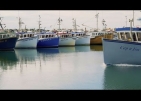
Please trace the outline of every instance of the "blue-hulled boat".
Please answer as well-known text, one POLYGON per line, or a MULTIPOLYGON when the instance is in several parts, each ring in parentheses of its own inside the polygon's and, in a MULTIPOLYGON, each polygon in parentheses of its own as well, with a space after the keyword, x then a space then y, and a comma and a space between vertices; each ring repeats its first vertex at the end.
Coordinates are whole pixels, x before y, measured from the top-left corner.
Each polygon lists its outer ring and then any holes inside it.
POLYGON ((14 49, 18 38, 17 37, 15 33, 9 33, 5 31, 4 30, 4 29, 1 22, 1 16, 0 18, 0 25, 2 29, 0 32, 0 50, 13 50, 14 49))
POLYGON ((57 33, 49 32, 45 32, 43 33, 37 33, 38 37, 37 49, 38 48, 58 48, 59 44, 59 37, 55 34, 57 33))
POLYGON ((0 36, 0 50, 13 50, 14 49, 18 38, 17 39, 16 35, 12 35, 9 33, 2 33, 1 31, 0 36))

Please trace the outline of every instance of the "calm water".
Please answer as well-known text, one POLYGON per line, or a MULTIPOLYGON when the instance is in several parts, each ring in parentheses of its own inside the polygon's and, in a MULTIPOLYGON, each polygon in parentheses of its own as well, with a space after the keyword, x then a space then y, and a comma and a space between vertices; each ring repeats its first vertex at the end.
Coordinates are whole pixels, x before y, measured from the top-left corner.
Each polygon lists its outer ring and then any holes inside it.
POLYGON ((137 66, 108 66, 110 67, 105 66, 104 62, 103 61, 103 55, 102 46, 96 45, 92 45, 94 46, 84 46, 66 47, 62 47, 51 49, 46 48, 42 49, 15 49, 15 51, 12 51, 0 52, 0 89, 31 89, 58 90, 94 90, 117 89, 141 89, 141 67, 137 66))

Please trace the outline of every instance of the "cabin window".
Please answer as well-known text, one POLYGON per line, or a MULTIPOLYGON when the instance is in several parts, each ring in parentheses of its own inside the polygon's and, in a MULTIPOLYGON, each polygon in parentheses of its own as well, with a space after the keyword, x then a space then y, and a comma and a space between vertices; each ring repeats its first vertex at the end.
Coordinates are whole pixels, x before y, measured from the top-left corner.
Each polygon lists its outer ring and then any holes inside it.
POLYGON ((121 40, 125 40, 125 38, 124 33, 120 33, 121 40))
POLYGON ((46 39, 48 36, 49 35, 46 35, 46 39))
POLYGON ((21 35, 20 38, 23 38, 23 35, 21 35))
POLYGON ((41 35, 41 38, 44 38, 44 35, 41 35))
POLYGON ((131 41, 131 37, 129 32, 126 32, 125 34, 128 41, 131 41))
POLYGON ((137 32, 138 41, 141 41, 141 33, 139 32, 137 32))
POLYGON ((0 35, 0 38, 2 38, 2 35, 0 35))
POLYGON ((23 36, 26 37, 26 35, 23 36))
POLYGON ((133 41, 136 41, 136 37, 135 33, 132 33, 133 41))

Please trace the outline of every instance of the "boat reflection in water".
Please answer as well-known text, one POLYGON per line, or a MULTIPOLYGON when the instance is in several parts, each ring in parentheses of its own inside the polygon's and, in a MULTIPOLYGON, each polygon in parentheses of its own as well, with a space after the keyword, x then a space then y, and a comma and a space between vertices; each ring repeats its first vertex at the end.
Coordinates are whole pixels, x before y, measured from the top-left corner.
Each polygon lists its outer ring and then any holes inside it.
POLYGON ((103 51, 103 49, 102 45, 90 45, 90 50, 95 51, 103 51))
POLYGON ((45 54, 54 54, 59 53, 59 49, 57 48, 37 48, 37 52, 44 55, 45 54))
POLYGON ((38 60, 39 61, 35 61, 38 63, 36 64, 40 66, 37 67, 42 67, 42 69, 46 69, 50 67, 56 67, 57 62, 58 64, 59 56, 59 49, 57 48, 37 48, 38 60))
POLYGON ((10 51, 0 51, 0 69, 7 70, 7 69, 11 69, 16 66, 16 64, 18 60, 17 58, 14 50, 10 51))
POLYGON ((75 51, 78 52, 89 52, 90 50, 90 46, 75 46, 75 51))
POLYGON ((15 52, 18 59, 19 64, 26 64, 35 63, 35 61, 37 57, 37 49, 15 49, 15 52))
POLYGON ((75 47, 59 47, 59 53, 71 53, 75 52, 75 47))
POLYGON ((111 90, 109 89, 113 90, 112 89, 116 90, 120 89, 118 90, 127 90, 125 89, 134 90, 141 89, 141 66, 108 66, 105 68, 104 77, 104 89, 108 89, 111 90))

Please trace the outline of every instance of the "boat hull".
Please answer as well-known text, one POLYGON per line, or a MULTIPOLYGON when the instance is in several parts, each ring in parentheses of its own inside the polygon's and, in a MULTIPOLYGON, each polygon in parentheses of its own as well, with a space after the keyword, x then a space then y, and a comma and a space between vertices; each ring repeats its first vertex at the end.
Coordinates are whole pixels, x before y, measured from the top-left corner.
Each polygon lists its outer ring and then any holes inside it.
POLYGON ((60 38, 59 41, 59 46, 75 46, 75 38, 71 38, 73 37, 69 38, 60 38))
POLYGON ((14 49, 18 38, 16 37, 10 37, 12 38, 8 38, 0 39, 0 50, 13 50, 14 49))
POLYGON ((84 36, 80 37, 76 40, 75 45, 90 45, 90 36, 84 36))
POLYGON ((54 37, 50 38, 45 38, 39 39, 37 44, 37 48, 57 48, 59 45, 59 37, 54 37))
POLYGON ((90 40, 90 44, 93 45, 102 45, 102 38, 111 39, 113 39, 113 34, 108 34, 104 35, 96 36, 95 38, 91 38, 90 40))
POLYGON ((32 37, 31 37, 20 39, 17 40, 15 48, 36 48, 37 47, 38 37, 36 36, 32 37))
POLYGON ((103 51, 104 59, 104 63, 108 65, 119 64, 128 64, 137 65, 141 65, 141 43, 136 42, 132 42, 119 40, 115 40, 103 39, 103 51))

